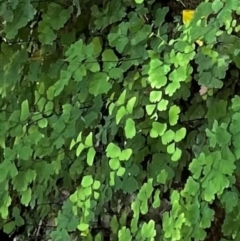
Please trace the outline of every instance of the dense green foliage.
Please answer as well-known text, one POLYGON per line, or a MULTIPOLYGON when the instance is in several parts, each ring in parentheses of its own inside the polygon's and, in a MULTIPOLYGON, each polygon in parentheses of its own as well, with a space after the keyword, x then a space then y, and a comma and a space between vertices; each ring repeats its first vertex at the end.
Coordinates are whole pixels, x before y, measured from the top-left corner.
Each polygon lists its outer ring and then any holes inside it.
POLYGON ((130 240, 143 241, 163 240, 167 241, 240 240, 240 203, 239 199, 240 185, 240 93, 239 89, 240 43, 238 33, 240 29, 238 0, 217 0, 206 2, 191 2, 190 6, 196 8, 194 19, 186 25, 182 24, 181 15, 185 2, 142 0, 131 1, 59 0, 54 1, 0 0, 0 29, 1 33, 0 72, 0 226, 8 234, 23 229, 23 240, 31 240, 29 236, 38 236, 40 241, 50 237, 56 241, 69 241, 74 237, 89 241, 113 240, 126 241, 130 240), (205 96, 199 93, 200 85, 207 89, 205 96), (203 46, 196 45, 196 40, 203 40, 203 46))

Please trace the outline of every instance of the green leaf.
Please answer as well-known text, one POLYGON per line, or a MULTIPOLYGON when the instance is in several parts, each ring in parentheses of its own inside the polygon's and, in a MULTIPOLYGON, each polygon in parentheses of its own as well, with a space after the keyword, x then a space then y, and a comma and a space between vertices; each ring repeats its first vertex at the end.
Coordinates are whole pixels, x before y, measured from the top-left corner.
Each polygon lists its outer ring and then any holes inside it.
POLYGON ((52 44, 54 40, 55 40, 57 36, 54 32, 54 30, 57 30, 63 27, 70 17, 73 10, 72 6, 67 9, 62 9, 60 5, 52 5, 52 7, 48 9, 48 11, 44 13, 42 17, 42 21, 39 24, 38 30, 40 34, 39 33, 39 38, 42 43, 47 44, 52 44))
POLYGON ((123 192, 126 193, 130 193, 130 194, 135 192, 135 191, 139 189, 139 185, 137 181, 134 177, 130 176, 126 178, 123 181, 123 192))
POLYGON ((162 139, 163 144, 165 145, 169 143, 174 140, 175 136, 175 133, 171 130, 170 129, 168 130, 163 134, 162 139))
POLYGON ((52 86, 50 86, 47 91, 47 96, 48 100, 52 101, 54 98, 54 87, 52 86))
POLYGON ((139 4, 143 3, 145 1, 141 0, 135 0, 136 3, 139 4))
POLYGON ((152 115, 156 107, 156 105, 154 104, 149 104, 151 105, 146 105, 146 110, 148 115, 152 115))
POLYGON ((108 93, 112 86, 108 81, 109 81, 109 78, 106 73, 102 72, 94 73, 90 81, 89 86, 89 90, 90 94, 94 95, 95 97, 101 94, 108 93))
POLYGON ((92 147, 93 146, 92 133, 91 131, 86 138, 85 141, 85 146, 88 147, 92 147))
POLYGON ((168 172, 164 169, 165 170, 160 170, 162 171, 158 174, 157 179, 157 181, 162 184, 166 184, 166 183, 168 176, 168 172))
POLYGON ((93 164, 96 152, 94 148, 95 147, 91 147, 88 149, 87 158, 87 164, 90 166, 94 165, 93 164))
POLYGON ((235 111, 236 111, 236 112, 240 110, 240 96, 233 96, 235 97, 231 100, 232 104, 231 108, 235 111))
POLYGON ((117 57, 112 49, 105 49, 103 53, 102 54, 102 61, 105 62, 109 61, 110 62, 116 62, 117 64, 118 60, 118 57, 117 57))
POLYGON ((109 77, 115 80, 122 80, 123 78, 123 69, 115 67, 111 68, 113 69, 110 69, 109 73, 109 77))
POLYGON ((129 228, 123 227, 119 230, 118 235, 118 239, 119 241, 132 240, 133 238, 131 234, 131 232, 129 228))
MULTIPOLYGON (((98 63, 94 63, 90 62, 92 63, 88 63, 85 65, 77 66, 77 68, 75 71, 74 70, 73 77, 76 82, 80 82, 82 81, 84 76, 86 76, 87 72, 87 68, 88 69, 93 72, 97 71, 98 68, 99 70, 99 65, 98 63)), ((70 68, 71 65, 69 65, 68 70, 69 72, 73 72, 72 71, 70 68)))
POLYGON ((226 129, 220 126, 220 127, 217 128, 216 133, 216 138, 218 145, 223 146, 228 145, 231 140, 231 134, 226 131, 226 129))
POLYGON ((167 78, 166 76, 170 70, 170 66, 168 65, 163 65, 163 63, 158 59, 152 59, 150 63, 150 69, 148 73, 149 75, 149 81, 151 85, 152 88, 158 88, 158 89, 166 85, 167 83, 167 78))
POLYGON ((175 143, 171 143, 173 144, 168 145, 167 149, 167 153, 172 154, 175 152, 175 143))
POLYGON ((133 108, 135 104, 137 98, 136 97, 133 97, 129 100, 128 100, 127 104, 126 109, 130 115, 131 113, 132 115, 133 109, 133 108))
POLYGON ((114 186, 115 184, 115 172, 113 171, 110 172, 110 177, 109 184, 110 186, 114 186))
POLYGON ((94 191, 94 195, 93 193, 94 197, 94 199, 98 199, 100 195, 99 193, 94 191))
POLYGON ((169 101, 164 99, 161 99, 157 106, 157 108, 159 111, 163 111, 167 110, 167 108, 169 101))
POLYGON ((151 91, 150 96, 150 102, 155 103, 160 101, 162 97, 162 91, 151 91))
POLYGON ((178 82, 182 82, 186 80, 187 78, 187 68, 184 66, 178 66, 180 67, 176 68, 170 73, 169 78, 171 81, 176 82, 174 81, 178 82))
POLYGON ((93 52, 93 56, 95 57, 98 57, 102 51, 102 45, 101 38, 99 37, 95 37, 93 38, 91 43, 93 44, 93 50, 94 48, 93 52))
POLYGON ((110 159, 109 164, 110 168, 114 171, 118 170, 121 166, 121 165, 118 158, 112 158, 114 159, 110 159))
POLYGON ((81 222, 78 226, 78 229, 83 232, 84 231, 88 230, 89 226, 88 224, 84 223, 81 222))
POLYGON ((77 157, 80 156, 80 155, 85 148, 84 144, 82 143, 81 142, 78 146, 77 150, 76 151, 76 155, 77 157))
POLYGON ((96 180, 95 180, 93 184, 93 188, 94 190, 98 190, 99 189, 101 185, 100 181, 96 180))
POLYGON ((175 133, 174 141, 177 142, 179 142, 185 138, 186 134, 186 129, 187 128, 183 127, 181 128, 177 131, 175 133))
POLYGON ((12 164, 7 161, 5 161, 0 164, 0 179, 1 183, 5 181, 6 179, 7 181, 7 177, 9 174, 12 178, 13 177, 17 176, 18 172, 17 168, 16 168, 15 164, 12 164))
POLYGON ((120 162, 121 161, 125 161, 129 160, 130 156, 131 158, 132 153, 132 149, 128 148, 129 149, 126 149, 122 151, 120 156, 119 157, 120 162))
POLYGON ((124 104, 125 102, 126 94, 126 90, 124 90, 120 95, 116 103, 117 106, 120 106, 124 104))
POLYGON ((69 81, 69 80, 71 77, 72 73, 68 71, 64 70, 61 70, 60 75, 60 80, 58 81, 54 84, 54 91, 55 89, 54 95, 55 97, 59 96, 62 91, 63 91, 64 87, 68 85, 69 81))
POLYGON ((156 237, 155 222, 152 220, 151 219, 147 225, 147 223, 143 223, 143 225, 141 229, 141 237, 145 239, 154 239, 155 235, 156 237))
MULTIPOLYGON (((86 68, 91 71, 91 72, 96 73, 100 71, 100 66, 98 62, 91 62, 89 61, 90 62, 86 64, 86 68)), ((82 80, 82 77, 86 75, 85 72, 83 75, 83 70, 82 72, 80 68, 78 69, 74 72, 74 78, 78 81, 82 80)), ((96 59, 92 60, 94 61, 96 59)))
POLYGON ((30 114, 29 109, 29 105, 28 100, 26 100, 22 102, 21 106, 21 110, 20 121, 26 121, 28 118, 30 114))
POLYGON ((119 219, 119 224, 122 226, 126 226, 127 218, 127 214, 125 210, 121 213, 121 215, 119 219))
POLYGON ((73 138, 70 145, 70 148, 68 149, 72 150, 73 148, 77 143, 73 138))
POLYGON ((160 26, 164 23, 165 17, 168 12, 168 8, 166 7, 160 7, 162 8, 158 8, 156 11, 155 17, 156 16, 154 25, 160 28, 160 26))
POLYGON ((82 132, 79 132, 78 136, 76 141, 77 143, 82 141, 82 132))
POLYGON ((129 42, 129 39, 127 35, 128 30, 129 26, 129 23, 123 22, 121 22, 118 27, 116 32, 114 31, 110 32, 108 36, 108 39, 110 46, 115 46, 118 52, 121 53, 123 52, 126 46, 129 42))
POLYGON ((48 120, 45 118, 41 119, 38 121, 38 126, 41 128, 46 128, 48 124, 48 120))
POLYGON ((87 188, 85 187, 90 187, 93 183, 93 179, 91 175, 88 175, 84 176, 81 182, 82 187, 87 188))
POLYGON ((155 194, 154 195, 154 200, 152 204, 152 207, 155 209, 160 207, 161 203, 160 194, 160 190, 156 190, 155 194))
POLYGON ((174 93, 179 89, 181 85, 180 85, 179 81, 173 81, 172 83, 168 84, 168 85, 165 90, 165 94, 166 94, 171 97, 171 95, 172 97, 174 93))
POLYGON ((125 135, 127 139, 132 139, 136 134, 135 122, 134 121, 132 118, 128 118, 126 122, 124 130, 125 130, 125 135))
POLYGON ((119 110, 117 111, 116 118, 116 124, 118 125, 123 117, 128 114, 128 113, 124 106, 121 106, 119 110))
POLYGON ((118 158, 121 154, 121 150, 118 146, 113 143, 109 143, 107 147, 106 152, 107 157, 112 158, 118 158))
POLYGON ((28 206, 31 200, 32 194, 32 192, 30 188, 27 189, 27 190, 22 193, 21 203, 26 206, 28 206))
POLYGON ((171 160, 175 162, 179 160, 181 158, 182 152, 179 148, 176 148, 174 153, 173 154, 171 158, 171 160))
POLYGON ((120 167, 117 171, 116 175, 117 173, 117 176, 122 177, 123 176, 125 172, 125 168, 124 167, 120 167))
POLYGON ((222 4, 221 0, 215 0, 212 4, 212 8, 215 13, 217 13, 223 6, 223 2, 222 4))
POLYGON ((54 106, 53 102, 52 101, 48 101, 46 105, 45 106, 45 112, 46 112, 50 115, 52 113, 54 106))
POLYGON ((140 30, 135 33, 131 39, 131 45, 134 46, 138 45, 139 44, 143 41, 148 39, 151 33, 151 29, 152 30, 150 25, 148 24, 144 24, 140 30))
POLYGON ((118 219, 117 218, 115 214, 111 219, 110 223, 110 227, 113 233, 116 234, 117 234, 119 227, 118 219))
POLYGON ((21 215, 20 210, 20 209, 16 207, 14 209, 13 207, 13 211, 12 214, 15 220, 16 225, 19 226, 24 224, 24 220, 21 215))
POLYGON ((10 234, 16 229, 16 225, 15 221, 10 221, 12 222, 6 222, 3 227, 4 234, 5 233, 10 234))
POLYGON ((151 137, 156 138, 158 136, 162 136, 165 132, 167 128, 167 126, 164 122, 164 124, 157 122, 153 122, 152 124, 152 128, 150 134, 151 137), (157 135, 155 134, 156 132, 157 134, 157 135))
POLYGON ((220 162, 219 169, 223 174, 231 176, 236 168, 235 162, 236 160, 236 158, 229 148, 228 146, 223 146, 221 152, 222 156, 222 160, 220 162))
POLYGON ((233 211, 234 207, 236 207, 238 203, 238 197, 236 192, 231 191, 228 191, 224 192, 221 198, 221 202, 223 203, 225 208, 226 208, 227 213, 229 213, 233 211))
POLYGON ((185 186, 184 191, 185 192, 189 195, 189 194, 194 197, 195 197, 200 190, 200 184, 197 182, 191 177, 189 177, 187 181, 185 186))
MULTIPOLYGON (((15 10, 12 15, 12 17, 11 21, 8 21, 4 27, 4 31, 6 34, 6 39, 14 39, 17 34, 19 29, 26 26, 29 21, 31 21, 36 13, 36 10, 30 2, 26 2, 23 4, 18 4, 12 6, 11 9, 15 10)), ((9 8, 8 9, 5 14, 9 14, 10 13, 9 8)))
POLYGON ((220 79, 215 77, 216 76, 213 76, 211 72, 202 72, 200 75, 199 80, 199 84, 201 85, 208 86, 210 88, 222 88, 223 84, 223 83, 220 79))
POLYGON ((19 151, 19 158, 20 158, 27 161, 32 156, 32 152, 33 152, 31 148, 32 147, 25 145, 27 146, 22 146, 19 151))
POLYGON ((176 125, 178 121, 179 117, 180 109, 178 106, 174 105, 170 107, 169 112, 169 124, 172 126, 176 125))

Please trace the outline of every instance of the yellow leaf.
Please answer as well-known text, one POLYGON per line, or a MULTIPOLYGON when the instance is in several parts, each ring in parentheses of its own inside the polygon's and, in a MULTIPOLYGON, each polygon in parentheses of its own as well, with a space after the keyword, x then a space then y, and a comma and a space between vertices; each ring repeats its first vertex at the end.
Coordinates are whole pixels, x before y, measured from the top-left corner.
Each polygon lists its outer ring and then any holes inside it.
POLYGON ((203 41, 199 40, 196 40, 196 42, 200 47, 203 46, 203 41))
POLYGON ((193 19, 195 11, 196 10, 183 10, 182 13, 182 17, 184 25, 185 24, 189 22, 193 19))
MULTIPOLYGON (((188 23, 189 22, 193 19, 195 11, 196 10, 183 10, 182 13, 182 19, 184 24, 188 23)), ((203 41, 199 40, 196 40, 196 42, 199 46, 203 46, 203 41)))

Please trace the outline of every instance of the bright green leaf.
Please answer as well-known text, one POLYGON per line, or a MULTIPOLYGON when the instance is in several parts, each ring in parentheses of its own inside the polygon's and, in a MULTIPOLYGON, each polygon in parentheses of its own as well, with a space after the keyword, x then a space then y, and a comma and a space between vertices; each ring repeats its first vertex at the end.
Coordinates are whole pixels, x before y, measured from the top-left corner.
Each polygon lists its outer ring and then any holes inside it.
POLYGON ((90 147, 93 146, 92 134, 94 133, 90 132, 86 138, 85 141, 85 145, 86 147, 90 147))
POLYGON ((169 101, 164 99, 161 99, 157 106, 157 108, 159 111, 163 111, 167 110, 167 108, 169 101))
POLYGON ((129 149, 126 149, 122 151, 120 157, 119 155, 119 160, 124 161, 125 160, 129 160, 130 156, 131 158, 132 153, 132 149, 128 148, 129 149))
POLYGON ((121 154, 121 150, 118 146, 113 143, 109 143, 107 147, 106 152, 107 157, 114 158, 118 158, 121 154))
POLYGON ((162 91, 151 91, 150 96, 150 102, 155 103, 160 101, 162 97, 162 91))
POLYGON ((132 139, 136 134, 136 129, 134 120, 132 118, 128 118, 126 122, 124 130, 125 130, 125 135, 127 139, 132 139))
POLYGON ((89 225, 85 223, 81 223, 78 225, 78 229, 83 232, 84 231, 88 230, 89 226, 89 225))
POLYGON ((84 144, 82 143, 81 142, 78 146, 77 150, 76 151, 76 156, 78 157, 85 148, 84 144))
POLYGON ((163 124, 159 122, 153 122, 152 125, 153 130, 157 133, 158 133, 159 136, 162 136, 165 132, 167 128, 167 125, 165 123, 163 124))
POLYGON ((149 104, 151 105, 146 105, 146 110, 148 115, 152 115, 156 107, 156 105, 154 104, 149 104))
POLYGON ((82 187, 85 187, 83 188, 91 186, 93 183, 93 179, 91 175, 87 175, 85 176, 84 176, 81 183, 82 187))
POLYGON ((172 155, 171 160, 175 162, 176 161, 177 161, 181 158, 182 152, 179 148, 176 148, 174 154, 172 155))
POLYGON ((92 166, 93 164, 96 152, 94 148, 95 147, 91 147, 88 149, 87 158, 87 162, 89 166, 92 166))
POLYGON ((121 166, 121 165, 118 158, 112 158, 114 159, 110 159, 109 164, 110 168, 115 171, 119 169, 121 166))
POLYGON ((128 113, 124 106, 121 106, 117 112, 116 117, 116 124, 119 124, 121 120, 124 116, 128 114, 128 113))
POLYGON ((100 181, 96 180, 95 180, 93 184, 93 188, 94 190, 98 190, 99 189, 101 185, 100 181))
POLYGON ((168 130, 163 134, 162 139, 163 144, 165 145, 169 143, 174 140, 175 134, 172 130, 168 129, 170 130, 168 130))
POLYGON ((122 177, 123 176, 125 172, 125 168, 124 167, 120 167, 117 171, 116 175, 117 173, 117 176, 122 177))
POLYGON ((132 115, 134 105, 136 101, 137 98, 136 97, 132 97, 130 100, 128 100, 127 104, 126 109, 130 115, 131 113, 132 115))
POLYGON ((174 105, 170 107, 169 112, 169 124, 172 126, 176 125, 178 121, 179 117, 180 109, 178 106, 174 105))
POLYGON ((183 127, 181 128, 177 131, 175 133, 174 141, 177 142, 178 142, 184 139, 186 135, 186 129, 187 128, 183 127))

